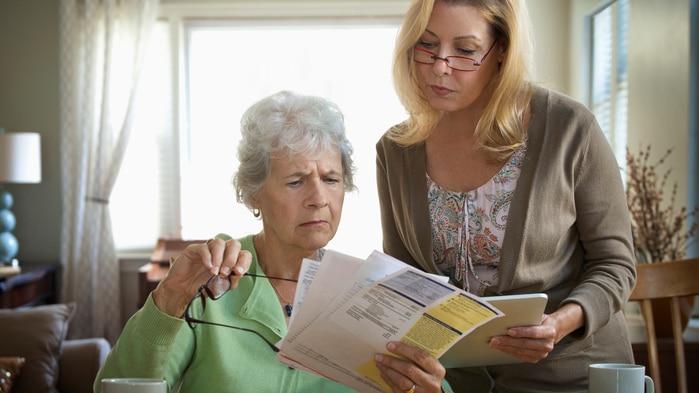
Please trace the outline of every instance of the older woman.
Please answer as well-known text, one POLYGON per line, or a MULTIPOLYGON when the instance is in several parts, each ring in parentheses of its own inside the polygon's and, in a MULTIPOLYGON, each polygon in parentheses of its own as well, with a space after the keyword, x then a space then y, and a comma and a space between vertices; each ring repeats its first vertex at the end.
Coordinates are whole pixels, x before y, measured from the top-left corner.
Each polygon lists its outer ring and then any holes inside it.
MULTIPOLYGON (((351 146, 345 135, 343 116, 337 106, 322 98, 280 92, 256 103, 246 111, 241 122, 242 138, 238 150, 240 166, 234 179, 238 200, 246 205, 262 222, 263 229, 257 234, 234 240, 222 235, 203 244, 189 246, 173 263, 167 277, 161 282, 142 308, 129 321, 94 382, 95 391, 100 392, 100 379, 111 377, 148 377, 165 379, 173 392, 348 392, 350 388, 305 372, 293 369, 275 361, 275 344, 286 334, 300 268, 303 258, 320 259, 326 245, 336 233, 340 220, 345 192, 354 189, 351 146)), ((392 342, 389 347, 408 362, 392 356, 379 356, 377 362, 384 378, 395 392, 414 391, 413 381, 420 381, 426 392, 439 392, 445 371, 438 361, 420 350, 392 342)))

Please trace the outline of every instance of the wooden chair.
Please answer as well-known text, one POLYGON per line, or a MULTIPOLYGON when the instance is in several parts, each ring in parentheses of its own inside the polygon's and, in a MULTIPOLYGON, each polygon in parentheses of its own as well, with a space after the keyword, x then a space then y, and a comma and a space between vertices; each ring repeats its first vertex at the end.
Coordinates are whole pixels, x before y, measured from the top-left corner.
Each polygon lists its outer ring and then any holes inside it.
POLYGON ((629 301, 639 301, 645 324, 650 370, 650 376, 655 380, 655 393, 661 393, 661 382, 656 333, 653 315, 652 299, 669 299, 671 306, 671 313, 677 380, 678 392, 687 393, 687 380, 683 334, 683 328, 681 319, 679 298, 695 295, 699 295, 699 258, 647 264, 640 264, 636 266, 638 279, 635 287, 630 297, 629 301))

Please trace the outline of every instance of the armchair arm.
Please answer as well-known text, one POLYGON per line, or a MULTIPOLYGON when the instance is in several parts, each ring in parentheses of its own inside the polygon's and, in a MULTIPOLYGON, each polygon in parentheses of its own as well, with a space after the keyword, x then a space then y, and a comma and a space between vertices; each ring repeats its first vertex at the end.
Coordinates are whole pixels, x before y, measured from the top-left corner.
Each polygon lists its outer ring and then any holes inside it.
POLYGON ((59 364, 59 374, 57 386, 59 392, 92 393, 94 380, 101 365, 104 361, 110 350, 111 346, 107 340, 103 338, 89 338, 85 339, 65 340, 62 355, 59 364))

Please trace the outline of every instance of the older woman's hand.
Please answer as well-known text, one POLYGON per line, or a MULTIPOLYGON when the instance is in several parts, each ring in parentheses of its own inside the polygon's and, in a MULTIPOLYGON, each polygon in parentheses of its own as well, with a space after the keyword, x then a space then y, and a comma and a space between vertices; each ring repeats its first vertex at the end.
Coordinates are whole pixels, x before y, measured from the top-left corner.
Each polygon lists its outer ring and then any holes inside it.
POLYGON ((252 258, 251 254, 246 250, 241 250, 241 243, 234 239, 225 241, 215 238, 201 244, 190 245, 173 261, 167 275, 159 284, 152 294, 156 306, 163 312, 174 317, 182 317, 189 302, 199 289, 211 276, 216 274, 231 275, 231 289, 236 287, 239 277, 243 276, 249 268, 252 258))
POLYGON ((410 361, 408 361, 384 354, 377 354, 375 360, 382 377, 390 386, 394 393, 415 392, 442 392, 441 386, 446 372, 441 363, 435 358, 420 349, 398 342, 390 342, 387 345, 387 350, 410 361))

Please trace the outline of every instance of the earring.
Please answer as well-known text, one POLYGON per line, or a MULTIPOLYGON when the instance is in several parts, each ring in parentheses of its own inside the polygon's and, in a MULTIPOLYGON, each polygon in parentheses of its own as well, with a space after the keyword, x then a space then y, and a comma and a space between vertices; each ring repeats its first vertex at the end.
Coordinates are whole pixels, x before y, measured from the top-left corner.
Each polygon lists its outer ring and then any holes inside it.
POLYGON ((257 208, 253 208, 252 211, 253 215, 255 218, 259 218, 261 215, 261 211, 257 208))

